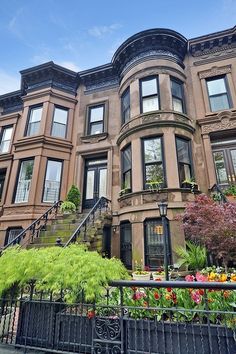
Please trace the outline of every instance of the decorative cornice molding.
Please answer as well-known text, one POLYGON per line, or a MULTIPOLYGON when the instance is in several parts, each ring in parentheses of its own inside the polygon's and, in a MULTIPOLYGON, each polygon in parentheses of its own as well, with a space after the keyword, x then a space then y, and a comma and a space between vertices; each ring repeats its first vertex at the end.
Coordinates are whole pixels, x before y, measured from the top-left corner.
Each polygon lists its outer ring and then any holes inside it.
MULTIPOLYGON (((17 91, 5 94, 0 96, 0 108, 2 108, 2 115, 9 114, 15 112, 21 111, 23 106, 23 104, 21 96, 21 91, 19 90, 17 91)), ((1 109, 0 111, 1 113, 1 109)))
POLYGON ((232 129, 236 129, 236 111, 224 111, 217 114, 217 115, 198 120, 198 124, 201 126, 201 130, 202 134, 207 134, 219 131, 227 130, 232 129))
POLYGON ((98 143, 100 141, 104 140, 108 137, 108 133, 101 133, 103 134, 99 134, 88 136, 84 136, 80 137, 81 142, 86 143, 98 143))
POLYGON ((38 135, 38 136, 29 137, 25 137, 20 139, 12 145, 16 146, 15 147, 17 153, 17 149, 22 149, 20 148, 26 149, 24 148, 29 149, 29 146, 31 146, 39 144, 46 147, 48 145, 56 147, 57 149, 58 150, 63 149, 70 150, 74 147, 70 141, 62 139, 50 137, 42 135, 38 135))
POLYGON ((204 79, 210 77, 216 76, 219 75, 223 75, 231 72, 231 65, 227 65, 225 66, 219 67, 215 66, 208 70, 203 71, 198 73, 200 78, 200 79, 204 79))

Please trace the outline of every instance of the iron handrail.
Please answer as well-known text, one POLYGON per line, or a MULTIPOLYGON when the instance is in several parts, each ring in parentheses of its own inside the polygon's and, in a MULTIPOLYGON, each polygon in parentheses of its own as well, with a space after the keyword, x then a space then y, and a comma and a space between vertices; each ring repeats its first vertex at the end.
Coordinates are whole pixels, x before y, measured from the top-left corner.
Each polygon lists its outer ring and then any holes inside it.
POLYGON ((57 211, 62 201, 60 200, 56 202, 43 214, 29 225, 26 229, 22 230, 22 232, 17 235, 13 240, 4 247, 3 247, 1 251, 3 251, 7 249, 9 247, 16 244, 17 243, 23 238, 26 236, 26 232, 28 231, 32 231, 32 237, 34 236, 35 232, 36 226, 40 224, 40 221, 45 220, 46 223, 48 219, 48 215, 51 214, 54 209, 57 211))
MULTIPOLYGON (((100 210, 100 214, 104 203, 107 210, 108 203, 111 202, 108 198, 101 196, 103 197, 100 197, 93 207, 82 221, 78 226, 77 228, 71 236, 69 240, 65 243, 64 247, 66 247, 70 244, 74 242, 76 242, 77 237, 80 233, 83 226, 86 228, 87 222, 91 221, 90 220, 90 217, 93 216, 93 223, 94 221, 94 217, 95 213, 97 210, 98 209, 100 210)), ((85 238, 84 241, 86 241, 85 238)))
POLYGON ((215 191, 220 194, 221 198, 224 204, 225 203, 228 201, 222 190, 218 184, 214 184, 210 189, 210 191, 214 192, 215 191))

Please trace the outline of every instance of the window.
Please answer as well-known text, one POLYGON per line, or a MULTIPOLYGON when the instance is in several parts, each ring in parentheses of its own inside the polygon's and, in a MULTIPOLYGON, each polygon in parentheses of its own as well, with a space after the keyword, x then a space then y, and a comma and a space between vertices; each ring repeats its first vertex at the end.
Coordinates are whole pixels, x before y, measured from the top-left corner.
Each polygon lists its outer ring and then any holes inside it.
POLYGON ((127 269, 132 269, 132 228, 130 222, 126 221, 127 222, 122 222, 120 225, 120 256, 121 260, 124 264, 127 269))
POLYGON ((176 140, 177 154, 178 166, 180 183, 181 186, 184 181, 185 180, 190 180, 193 176, 192 162, 191 155, 190 145, 190 141, 180 138, 177 137, 176 140))
POLYGON ((104 112, 105 106, 103 105, 98 105, 100 106, 89 107, 89 114, 88 131, 88 135, 100 134, 103 133, 104 129, 104 112))
POLYGON ((122 120, 122 124, 123 124, 127 123, 130 119, 130 91, 129 86, 122 95, 121 100, 121 106, 122 120))
POLYGON ((164 184, 164 173, 162 153, 162 141, 161 137, 157 137, 159 138, 151 138, 145 139, 143 140, 144 154, 144 188, 148 188, 147 183, 154 182, 156 182, 164 184))
POLYGON ((61 181, 62 163, 61 161, 50 160, 49 159, 47 163, 46 176, 44 186, 43 198, 43 202, 54 202, 59 200, 60 188, 61 181))
POLYGON ((53 122, 52 126, 52 130, 51 135, 55 137, 65 138, 66 136, 67 122, 68 114, 68 110, 63 108, 55 107, 54 112, 53 122))
POLYGON ((2 137, 0 145, 0 153, 5 153, 9 152, 10 148, 10 144, 12 135, 13 127, 4 127, 2 131, 2 137))
POLYGON ((25 160, 21 162, 20 169, 17 186, 16 194, 15 199, 15 203, 28 202, 28 200, 30 188, 32 177, 33 171, 34 161, 35 160, 31 159, 29 160, 25 160))
POLYGON ((123 150, 122 151, 122 189, 130 189, 131 192, 132 186, 132 160, 131 145, 130 145, 123 150))
MULTIPOLYGON (((164 262, 164 256, 163 227, 161 219, 154 219, 145 221, 145 243, 144 241, 145 247, 145 265, 151 268, 151 270, 155 269, 160 266, 163 266, 164 262)), ((166 221, 167 233, 168 236, 167 241, 167 248, 168 260, 168 264, 171 264, 171 250, 169 232, 169 226, 166 221)))
POLYGON ((158 86, 158 81, 156 77, 152 78, 146 78, 141 80, 141 112, 143 113, 151 111, 158 110, 159 108, 158 86))
POLYGON ((40 125, 41 118, 42 114, 43 107, 41 106, 39 107, 32 107, 30 110, 29 114, 29 118, 26 135, 29 136, 35 135, 39 133, 40 125))
POLYGON ((4 246, 8 245, 9 244, 23 231, 22 227, 11 227, 13 228, 8 228, 6 232, 6 236, 4 246))
POLYGON ((211 111, 217 111, 227 109, 231 108, 230 107, 230 99, 229 94, 227 91, 227 83, 225 75, 224 77, 220 77, 209 79, 207 81, 207 85, 210 104, 211 111))
POLYGON ((173 110, 179 112, 183 113, 185 112, 184 103, 184 97, 183 84, 177 80, 171 79, 171 88, 172 98, 173 110))
POLYGON ((5 181, 6 173, 6 169, 1 169, 0 172, 0 203, 2 199, 3 190, 5 181))

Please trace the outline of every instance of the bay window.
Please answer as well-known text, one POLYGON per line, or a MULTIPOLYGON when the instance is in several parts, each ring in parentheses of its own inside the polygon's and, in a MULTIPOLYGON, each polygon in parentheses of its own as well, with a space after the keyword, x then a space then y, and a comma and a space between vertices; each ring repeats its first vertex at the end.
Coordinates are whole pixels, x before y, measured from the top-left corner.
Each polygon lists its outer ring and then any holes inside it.
POLYGON ((176 137, 177 158, 178 162, 178 167, 179 175, 180 187, 185 180, 190 181, 193 177, 193 171, 191 153, 190 141, 179 137, 176 137))
POLYGON ((152 111, 159 110, 159 104, 158 83, 158 78, 156 77, 150 77, 143 79, 140 81, 141 89, 141 112, 143 113, 152 111))
POLYGON ((48 160, 47 164, 45 181, 44 184, 43 198, 43 202, 55 202, 59 200, 60 190, 61 181, 62 165, 62 161, 50 160, 48 160))
POLYGON ((12 136, 13 127, 4 127, 2 131, 2 134, 0 146, 0 153, 8 153, 10 149, 10 145, 12 136))
POLYGON ((28 202, 29 195, 32 178, 33 173, 34 159, 31 159, 27 160, 21 161, 16 191, 15 199, 15 203, 28 202))
POLYGON ((144 165, 144 188, 148 188, 148 183, 153 183, 160 184, 163 186, 165 183, 163 162, 162 143, 162 138, 160 137, 157 137, 153 138, 148 138, 143 140, 143 147, 144 155, 143 153, 144 165))
POLYGON ((132 160, 131 145, 129 145, 129 146, 122 150, 122 189, 130 189, 131 192, 132 188, 132 160))
POLYGON ((56 107, 55 106, 54 112, 51 135, 55 137, 64 138, 66 138, 67 123, 68 115, 68 110, 64 108, 56 107))
POLYGON ((174 79, 171 79, 171 84, 172 102, 173 110, 179 112, 184 113, 185 111, 184 102, 184 98, 183 83, 174 79))
POLYGON ((130 91, 129 86, 122 95, 121 98, 121 106, 122 120, 122 124, 123 124, 127 123, 130 119, 130 91))
POLYGON ((43 106, 38 106, 36 107, 31 107, 29 113, 29 117, 26 131, 26 135, 29 136, 35 135, 39 133, 40 129, 40 125, 42 114, 43 106))

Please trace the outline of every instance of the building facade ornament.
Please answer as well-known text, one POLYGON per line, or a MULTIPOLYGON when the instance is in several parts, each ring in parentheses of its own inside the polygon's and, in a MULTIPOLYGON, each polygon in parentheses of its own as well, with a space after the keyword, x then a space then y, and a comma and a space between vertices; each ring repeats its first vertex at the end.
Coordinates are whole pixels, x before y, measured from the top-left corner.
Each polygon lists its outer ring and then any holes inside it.
POLYGON ((199 78, 202 79, 203 79, 219 75, 223 75, 231 72, 231 65, 225 65, 227 66, 219 67, 215 66, 210 69, 211 70, 207 70, 200 72, 199 73, 199 78))

